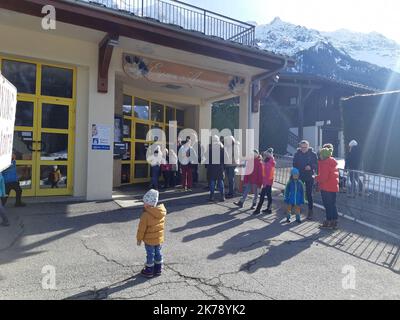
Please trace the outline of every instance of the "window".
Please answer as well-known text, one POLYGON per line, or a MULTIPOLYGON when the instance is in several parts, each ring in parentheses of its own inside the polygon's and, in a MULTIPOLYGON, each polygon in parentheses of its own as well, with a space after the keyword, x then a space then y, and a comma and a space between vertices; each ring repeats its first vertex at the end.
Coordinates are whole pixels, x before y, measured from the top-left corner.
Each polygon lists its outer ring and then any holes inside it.
POLYGON ((134 101, 135 101, 134 110, 134 117, 140 119, 145 120, 149 120, 149 101, 138 98, 135 98, 134 101))
POLYGON ((149 166, 146 160, 146 155, 149 145, 157 141, 160 143, 168 140, 168 134, 170 130, 179 131, 183 129, 185 115, 183 110, 178 110, 171 106, 166 106, 160 103, 155 102, 125 94, 123 97, 123 104, 122 109, 124 121, 124 141, 128 146, 126 154, 122 156, 121 172, 121 183, 131 183, 149 181, 149 166), (177 121, 178 127, 170 127, 168 121, 177 121), (152 131, 149 135, 149 129, 160 129, 152 131), (131 179, 128 182, 128 172, 131 179), (166 130, 164 135, 162 130, 166 130))
POLYGON ((157 122, 164 122, 164 106, 160 104, 156 103, 151 103, 151 120, 157 122))
POLYGON ((176 118, 178 126, 184 126, 184 111, 182 110, 176 109, 176 118))
POLYGON ((132 97, 127 95, 124 95, 123 100, 123 115, 130 116, 132 116, 132 97))
POLYGON ((147 124, 137 123, 135 125, 135 139, 144 140, 146 140, 146 137, 149 130, 149 126, 147 124))
POLYGON ((34 103, 30 101, 19 101, 17 102, 16 113, 15 126, 22 126, 33 127, 34 106, 34 103))
POLYGON ((42 69, 41 84, 41 94, 45 96, 50 96, 66 98, 73 98, 73 70, 69 69, 62 68, 43 65, 42 69))
POLYGON ((129 138, 127 139, 131 138, 131 120, 128 119, 124 119, 123 124, 123 137, 125 138, 129 138))
POLYGON ((69 119, 68 115, 69 113, 69 108, 68 106, 49 104, 43 103, 42 108, 42 128, 63 129, 69 129, 69 123, 68 125, 69 119))
POLYGON ((9 60, 2 60, 2 73, 17 89, 18 93, 35 94, 36 92, 36 77, 37 69, 35 64, 17 61, 9 60))
POLYGON ((135 142, 135 160, 138 161, 146 161, 146 153, 148 148, 148 144, 135 142))

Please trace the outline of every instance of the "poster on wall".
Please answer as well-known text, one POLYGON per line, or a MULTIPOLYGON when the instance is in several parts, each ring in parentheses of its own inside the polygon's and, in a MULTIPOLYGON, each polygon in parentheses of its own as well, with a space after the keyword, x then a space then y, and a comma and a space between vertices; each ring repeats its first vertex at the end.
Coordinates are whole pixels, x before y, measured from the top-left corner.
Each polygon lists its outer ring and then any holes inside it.
POLYGON ((114 159, 121 159, 126 152, 127 148, 127 143, 123 141, 123 117, 121 116, 115 116, 114 121, 114 159))
POLYGON ((91 140, 92 150, 110 150, 111 142, 111 126, 98 124, 92 124, 92 131, 91 140))
POLYGON ((13 147, 14 128, 17 99, 17 90, 0 72, 0 172, 9 167, 11 163, 11 159, 13 147))

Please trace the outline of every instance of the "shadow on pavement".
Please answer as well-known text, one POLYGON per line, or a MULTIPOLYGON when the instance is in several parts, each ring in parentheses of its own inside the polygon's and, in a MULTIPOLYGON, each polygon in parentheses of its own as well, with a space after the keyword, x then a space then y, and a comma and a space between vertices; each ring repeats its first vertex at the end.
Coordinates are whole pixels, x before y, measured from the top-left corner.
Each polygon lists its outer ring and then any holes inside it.
MULTIPOLYGON (((253 273, 259 269, 275 267, 292 258, 316 244, 332 248, 356 258, 390 270, 395 273, 400 274, 400 245, 399 241, 376 231, 359 225, 344 219, 340 220, 340 228, 337 230, 324 230, 319 228, 319 223, 306 221, 297 226, 282 224, 281 220, 284 216, 282 209, 276 211, 275 216, 268 216, 273 220, 265 221, 269 224, 258 230, 249 230, 236 235, 224 242, 219 248, 219 250, 209 255, 207 259, 216 260, 228 255, 233 255, 238 253, 251 251, 262 248, 265 249, 264 253, 255 259, 247 262, 242 265, 238 270, 253 273), (297 240, 291 240, 281 241, 275 238, 285 232, 289 232, 300 238, 297 240)), ((318 216, 324 217, 324 212, 318 209, 318 216)), ((233 222, 229 222, 227 226, 234 226, 238 223, 233 222)))
POLYGON ((125 290, 134 287, 150 280, 150 279, 144 277, 139 274, 134 276, 115 283, 100 289, 88 290, 84 292, 65 298, 64 300, 102 300, 107 299, 111 295, 125 290))

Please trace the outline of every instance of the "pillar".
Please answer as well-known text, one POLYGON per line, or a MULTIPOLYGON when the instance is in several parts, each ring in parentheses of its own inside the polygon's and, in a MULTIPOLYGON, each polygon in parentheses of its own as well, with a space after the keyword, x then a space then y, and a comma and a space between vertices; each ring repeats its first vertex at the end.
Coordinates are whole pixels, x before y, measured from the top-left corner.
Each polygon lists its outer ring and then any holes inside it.
POLYGON ((108 81, 109 86, 107 93, 99 93, 97 90, 97 68, 91 68, 90 73, 89 99, 88 112, 88 145, 87 168, 87 181, 86 200, 107 200, 112 199, 113 173, 113 140, 115 93, 115 72, 110 70, 108 81), (107 126, 110 130, 109 137, 110 150, 92 150, 92 124, 107 126))

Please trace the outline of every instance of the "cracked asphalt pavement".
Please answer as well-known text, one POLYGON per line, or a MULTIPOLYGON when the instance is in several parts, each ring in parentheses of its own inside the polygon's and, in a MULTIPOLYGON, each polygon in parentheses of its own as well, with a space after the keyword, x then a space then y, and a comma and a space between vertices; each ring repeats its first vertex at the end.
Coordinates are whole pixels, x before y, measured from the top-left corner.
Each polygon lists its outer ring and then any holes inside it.
POLYGON ((274 210, 272 215, 251 216, 249 199, 244 209, 238 209, 233 203, 236 198, 223 203, 207 203, 207 194, 199 190, 193 194, 177 193, 162 193, 159 198, 167 206, 166 242, 163 249, 165 264, 162 276, 148 280, 138 275, 144 264, 145 254, 144 248, 136 245, 136 231, 142 207, 122 207, 113 201, 99 202, 35 204, 23 209, 7 208, 9 216, 18 223, 9 245, 0 250, 0 299, 134 299, 199 300, 232 299, 259 300, 294 299, 400 299, 400 242, 361 225, 342 219, 338 231, 325 231, 318 228, 324 212, 317 211, 316 221, 286 224, 282 199, 278 196, 274 198, 274 210), (55 288, 46 289, 43 285, 48 279, 44 266, 53 266, 55 271, 55 288))

